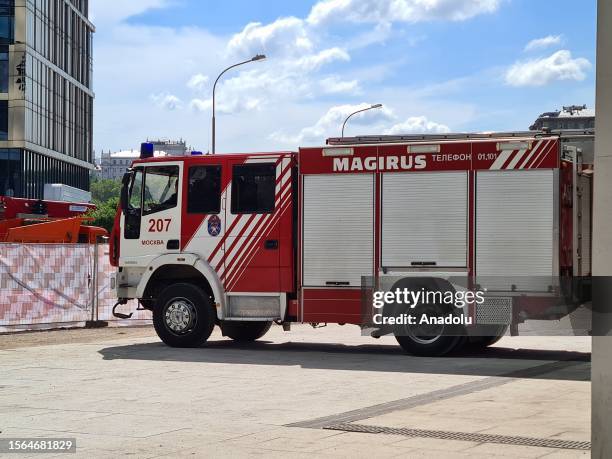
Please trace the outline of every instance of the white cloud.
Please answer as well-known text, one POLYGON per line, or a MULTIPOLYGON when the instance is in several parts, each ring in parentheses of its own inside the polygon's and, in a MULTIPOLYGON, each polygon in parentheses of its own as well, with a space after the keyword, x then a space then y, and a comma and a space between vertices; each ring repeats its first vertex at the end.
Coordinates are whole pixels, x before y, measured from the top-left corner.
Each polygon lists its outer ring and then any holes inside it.
MULTIPOLYGON (((447 133, 451 131, 448 126, 430 120, 425 116, 408 117, 405 121, 394 124, 389 128, 384 127, 397 120, 395 113, 391 109, 384 107, 366 111, 354 115, 346 125, 345 135, 353 135, 358 133, 362 135, 383 133, 387 135, 406 134, 447 133)), ((345 104, 332 107, 313 125, 302 129, 296 134, 289 135, 282 131, 277 131, 270 135, 271 140, 288 144, 307 144, 312 143, 323 144, 328 137, 340 136, 343 122, 352 112, 368 107, 372 104, 363 103, 356 105, 345 104)))
POLYGON ((350 56, 346 51, 336 47, 325 49, 315 54, 311 54, 300 58, 290 63, 290 65, 297 67, 299 70, 311 72, 319 69, 325 65, 337 61, 350 61, 350 56))
MULTIPOLYGON (((96 93, 95 141, 97 149, 131 148, 147 137, 186 138, 196 149, 205 150, 210 141, 211 81, 227 66, 258 53, 267 54, 271 59, 234 69, 224 75, 217 86, 216 108, 218 117, 217 134, 219 150, 247 151, 277 148, 282 138, 292 147, 309 142, 322 143, 327 136, 337 136, 346 115, 362 105, 340 105, 346 102, 343 96, 367 93, 374 102, 392 100, 398 108, 398 117, 388 109, 370 111, 352 118, 347 125, 347 135, 380 133, 409 115, 398 107, 416 108, 430 119, 444 119, 458 127, 466 119, 464 107, 456 107, 447 100, 430 101, 434 96, 415 96, 415 88, 388 87, 387 78, 401 67, 399 58, 390 63, 369 61, 343 69, 343 64, 351 60, 350 51, 390 39, 393 28, 390 21, 406 16, 391 15, 371 26, 343 30, 341 36, 299 17, 282 18, 268 24, 251 23, 232 36, 215 35, 200 27, 162 27, 138 22, 137 15, 176 4, 182 0, 92 0, 92 16, 96 16, 94 89, 96 93), (164 56, 164 65, 155 65, 160 56, 164 56), (164 109, 152 109, 153 104, 164 109)), ((479 3, 454 0, 414 0, 414 3, 432 3, 431 18, 444 18, 440 4, 479 3)), ((347 14, 346 21, 357 21, 347 14)), ((408 2, 397 0, 402 6, 408 2)))
POLYGON ((410 23, 435 20, 452 20, 457 21, 469 19, 477 15, 496 12, 502 0, 322 0, 313 6, 307 20, 309 24, 320 25, 325 23, 346 21, 362 23, 408 22, 410 23))
POLYGON ((176 110, 182 108, 182 102, 179 98, 174 95, 167 93, 161 93, 157 94, 152 94, 150 97, 154 104, 160 108, 168 110, 176 110))
POLYGON ((517 62, 508 69, 505 76, 506 83, 512 86, 543 86, 556 81, 566 80, 581 81, 586 78, 585 72, 591 68, 591 64, 587 59, 581 58, 572 58, 571 52, 567 50, 560 50, 548 57, 543 58, 517 62))
POLYGON ((215 106, 216 112, 228 114, 260 110, 264 104, 264 100, 261 98, 249 96, 243 97, 235 97, 221 102, 215 106))
MULTIPOLYGON (((358 88, 358 80, 344 81, 335 76, 324 78, 319 81, 316 77, 317 73, 322 67, 337 61, 348 61, 350 57, 347 52, 339 48, 330 48, 295 59, 288 58, 260 63, 255 63, 233 76, 229 75, 225 76, 219 81, 216 91, 216 109, 221 113, 236 113, 244 111, 259 110, 266 106, 275 106, 280 101, 292 101, 296 103, 304 99, 311 99, 320 94, 355 93, 358 88)), ((197 102, 190 105, 199 111, 203 105, 197 102)))
POLYGON ((210 110, 212 106, 212 99, 201 99, 195 98, 191 100, 189 105, 191 109, 195 111, 202 112, 210 110))
MULTIPOLYGON (((243 97, 225 97, 216 100, 215 111, 218 114, 230 114, 258 110, 262 107, 263 103, 261 98, 245 96, 243 97)), ((212 98, 206 99, 195 98, 190 101, 189 106, 190 109, 196 112, 208 112, 212 110, 212 98)))
POLYGON ((384 134, 389 135, 412 134, 446 133, 451 132, 448 126, 431 121, 424 116, 418 116, 416 117, 409 117, 406 121, 393 125, 391 128, 384 130, 384 134))
POLYGON ((525 46, 524 51, 529 52, 527 51, 532 51, 547 48, 553 46, 562 44, 562 35, 549 35, 545 37, 532 40, 525 46))
POLYGON ((392 31, 392 24, 387 22, 379 23, 369 29, 365 32, 360 34, 353 38, 351 38, 347 44, 347 49, 358 49, 367 47, 375 44, 384 43, 391 37, 392 31))
POLYGON ((203 91, 205 87, 209 80, 209 77, 200 73, 199 73, 192 76, 187 83, 187 87, 194 90, 201 92, 203 91))
POLYGON ((310 82, 307 75, 294 74, 284 69, 276 67, 244 71, 235 76, 219 81, 216 92, 216 107, 219 112, 226 113, 236 113, 241 111, 258 109, 265 105, 273 106, 281 100, 296 100, 308 93, 310 82))
POLYGON ((362 91, 361 90, 358 80, 345 81, 334 75, 320 80, 319 83, 324 93, 329 94, 356 94, 362 91))
POLYGON ((98 19, 94 23, 97 28, 94 38, 94 83, 96 114, 94 118, 95 151, 134 148, 147 137, 184 138, 191 144, 205 149, 209 138, 209 133, 200 116, 196 116, 189 110, 182 110, 193 95, 189 94, 185 84, 195 73, 214 74, 222 60, 221 55, 227 43, 227 38, 213 35, 203 29, 195 27, 180 27, 176 28, 153 26, 140 24, 133 16, 155 8, 176 4, 178 0, 164 1, 152 1, 137 0, 126 2, 114 0, 91 0, 91 10, 98 19), (163 56, 163 65, 158 65, 160 56, 163 56), (168 108, 176 108, 168 113, 168 108))
POLYGON ((280 18, 269 24, 264 25, 258 22, 248 23, 241 32, 234 35, 227 44, 227 50, 230 55, 245 59, 261 53, 273 56, 280 55, 297 55, 310 51, 313 47, 313 43, 309 37, 303 20, 295 17, 280 18))
POLYGON ((249 64, 239 68, 231 75, 224 76, 217 87, 219 106, 220 111, 233 112, 248 110, 259 110, 265 105, 274 106, 281 102, 296 101, 313 98, 320 94, 354 93, 358 87, 358 81, 343 82, 338 79, 325 79, 319 82, 316 75, 323 67, 334 63, 350 61, 350 56, 346 50, 339 47, 321 48, 313 37, 311 28, 304 20, 294 17, 285 17, 268 24, 252 22, 241 31, 230 38, 226 47, 226 56, 231 60, 247 58, 259 53, 265 53, 270 59, 260 63, 249 64))
MULTIPOLYGON (((352 105, 348 104, 331 107, 314 125, 301 129, 300 132, 294 135, 288 135, 281 131, 274 132, 270 137, 273 140, 290 144, 298 144, 304 142, 317 142, 323 144, 327 137, 336 136, 340 135, 342 125, 345 119, 352 113, 358 110, 372 106, 366 102, 356 105, 352 105)), ((350 123, 360 125, 368 130, 368 127, 376 130, 382 123, 394 120, 395 116, 391 110, 383 106, 381 109, 374 109, 362 112, 351 117, 350 123)), ((349 128, 347 123, 347 132, 349 128)))

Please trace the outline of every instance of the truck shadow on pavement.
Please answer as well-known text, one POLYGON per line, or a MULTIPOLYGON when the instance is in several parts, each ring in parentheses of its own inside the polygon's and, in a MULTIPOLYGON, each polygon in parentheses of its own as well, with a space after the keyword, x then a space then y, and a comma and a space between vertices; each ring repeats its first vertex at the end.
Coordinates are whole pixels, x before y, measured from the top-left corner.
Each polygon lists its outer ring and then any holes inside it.
POLYGON ((392 372, 484 376, 514 377, 578 381, 590 381, 590 356, 587 352, 493 347, 474 353, 465 352, 445 357, 429 358, 406 355, 397 345, 348 345, 333 343, 288 342, 278 343, 262 341, 246 344, 235 343, 229 339, 210 341, 200 348, 171 348, 160 342, 144 343, 107 347, 99 351, 104 360, 139 360, 226 364, 292 366, 314 369, 392 372))

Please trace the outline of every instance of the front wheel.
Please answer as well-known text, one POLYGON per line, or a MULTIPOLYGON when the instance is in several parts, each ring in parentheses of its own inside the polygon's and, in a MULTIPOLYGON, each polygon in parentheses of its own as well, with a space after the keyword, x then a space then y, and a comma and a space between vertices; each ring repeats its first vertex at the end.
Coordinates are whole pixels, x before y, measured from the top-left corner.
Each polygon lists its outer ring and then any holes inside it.
POLYGON ((162 341, 166 344, 173 347, 195 347, 204 343, 210 336, 215 324, 215 312, 211 300, 202 289, 192 284, 186 283, 177 283, 166 287, 158 297, 153 313, 153 321, 155 330, 162 341))
POLYGON ((271 327, 272 322, 268 321, 257 321, 253 322, 249 321, 224 321, 221 326, 223 335, 239 342, 251 342, 256 340, 265 335, 271 327))

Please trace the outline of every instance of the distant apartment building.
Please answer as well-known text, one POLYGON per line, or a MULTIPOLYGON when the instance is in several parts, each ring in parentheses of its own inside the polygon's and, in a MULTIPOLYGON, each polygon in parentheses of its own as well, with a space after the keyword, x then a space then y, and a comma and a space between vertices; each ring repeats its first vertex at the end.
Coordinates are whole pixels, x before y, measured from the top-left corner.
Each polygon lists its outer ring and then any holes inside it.
MULTIPOLYGON (((138 150, 125 150, 116 152, 102 152, 99 165, 96 172, 97 177, 107 179, 120 179, 135 159, 139 159, 140 153, 138 150)), ((156 140, 154 141, 146 140, 154 145, 154 156, 183 156, 188 153, 185 141, 156 140)))
POLYGON ((102 153, 96 174, 99 178, 108 179, 120 179, 135 159, 139 158, 140 152, 136 150, 127 150, 123 151, 102 153))
POLYGON ((63 184, 89 191, 89 175, 94 166, 92 150, 93 93, 92 88, 92 38, 95 28, 88 18, 88 0, 0 0, 0 195, 35 198, 44 198, 44 184, 63 184))
POLYGON ((532 130, 540 130, 547 129, 552 130, 575 129, 594 129, 595 125, 595 110, 588 109, 586 105, 577 106, 577 105, 563 107, 563 110, 542 113, 529 129, 532 130))

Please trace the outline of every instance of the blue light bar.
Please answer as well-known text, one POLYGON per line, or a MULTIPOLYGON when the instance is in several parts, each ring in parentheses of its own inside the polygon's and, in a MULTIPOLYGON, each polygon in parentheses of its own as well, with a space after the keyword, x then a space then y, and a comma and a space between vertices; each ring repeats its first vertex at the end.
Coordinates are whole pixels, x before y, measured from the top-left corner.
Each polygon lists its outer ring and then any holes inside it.
POLYGON ((154 145, 153 143, 143 142, 145 143, 141 143, 140 155, 140 159, 144 159, 153 157, 154 155, 154 145))
POLYGON ((191 155, 193 156, 198 155, 203 155, 203 152, 201 151, 191 151, 191 155))

